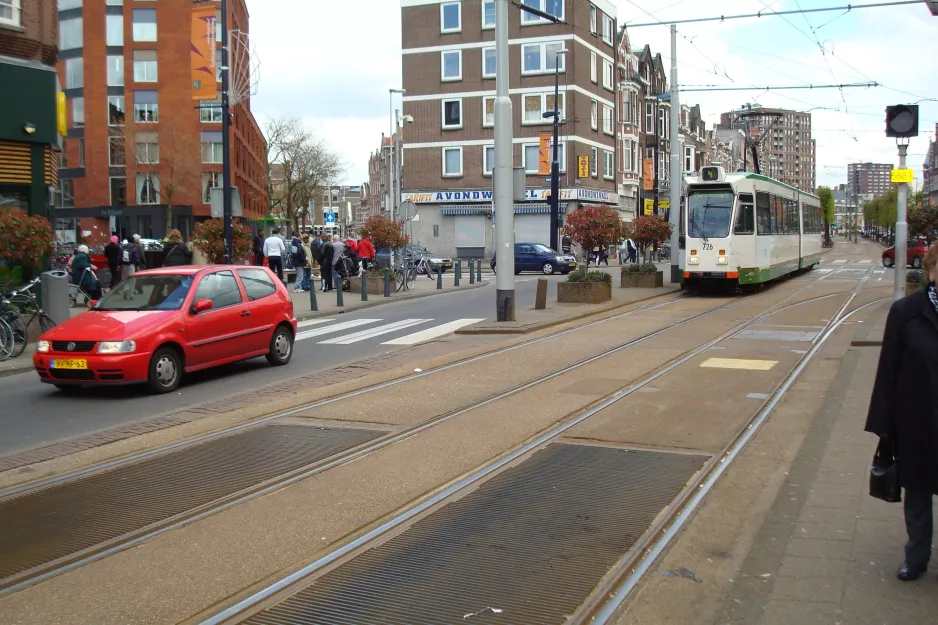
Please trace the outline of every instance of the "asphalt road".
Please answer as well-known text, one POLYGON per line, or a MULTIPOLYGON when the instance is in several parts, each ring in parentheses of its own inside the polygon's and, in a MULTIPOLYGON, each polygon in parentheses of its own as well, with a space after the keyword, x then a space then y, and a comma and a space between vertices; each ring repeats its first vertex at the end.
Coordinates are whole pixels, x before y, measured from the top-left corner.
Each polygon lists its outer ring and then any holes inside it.
MULTIPOLYGON (((86 389, 74 394, 61 393, 50 385, 42 384, 32 371, 0 379, 0 400, 6 408, 0 415, 0 455, 41 446, 110 428, 189 406, 227 397, 276 382, 402 348, 384 343, 417 333, 443 331, 470 320, 493 317, 495 313, 494 275, 489 284, 483 288, 393 303, 337 316, 331 321, 316 320, 300 329, 296 346, 291 363, 285 368, 270 368, 263 357, 187 376, 177 394, 150 396, 142 386, 86 389), (375 331, 382 334, 361 337, 375 331)), ((516 303, 517 308, 533 307, 538 276, 534 273, 517 276, 516 303)), ((556 284, 563 276, 550 277, 549 301, 556 297, 556 284)))

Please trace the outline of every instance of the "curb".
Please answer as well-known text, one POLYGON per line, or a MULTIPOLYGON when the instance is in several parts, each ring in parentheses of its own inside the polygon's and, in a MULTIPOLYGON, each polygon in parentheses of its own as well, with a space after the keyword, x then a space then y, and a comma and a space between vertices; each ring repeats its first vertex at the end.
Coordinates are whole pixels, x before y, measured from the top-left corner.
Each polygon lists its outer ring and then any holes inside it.
POLYGON ((601 308, 587 311, 576 315, 548 321, 538 322, 511 327, 481 326, 472 326, 458 330, 453 334, 460 335, 521 335, 530 333, 612 311, 656 298, 681 292, 681 288, 675 288, 670 290, 627 302, 608 305, 601 308))
POLYGON ((435 296, 448 294, 481 288, 487 286, 490 282, 482 281, 484 282, 447 289, 440 291, 433 290, 428 292, 413 294, 409 294, 388 298, 381 296, 377 296, 379 299, 362 302, 352 308, 346 307, 329 311, 312 311, 297 315, 297 321, 301 321, 331 316, 334 315, 350 313, 382 305, 435 296))

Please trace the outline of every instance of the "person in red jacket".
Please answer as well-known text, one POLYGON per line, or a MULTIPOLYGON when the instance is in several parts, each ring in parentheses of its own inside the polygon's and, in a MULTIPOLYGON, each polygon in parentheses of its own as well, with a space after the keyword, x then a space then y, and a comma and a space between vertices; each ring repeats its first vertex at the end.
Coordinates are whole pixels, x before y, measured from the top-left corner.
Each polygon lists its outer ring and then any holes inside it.
POLYGON ((375 250, 371 242, 367 237, 363 237, 358 243, 358 253, 361 260, 363 269, 367 269, 369 264, 375 260, 375 250))

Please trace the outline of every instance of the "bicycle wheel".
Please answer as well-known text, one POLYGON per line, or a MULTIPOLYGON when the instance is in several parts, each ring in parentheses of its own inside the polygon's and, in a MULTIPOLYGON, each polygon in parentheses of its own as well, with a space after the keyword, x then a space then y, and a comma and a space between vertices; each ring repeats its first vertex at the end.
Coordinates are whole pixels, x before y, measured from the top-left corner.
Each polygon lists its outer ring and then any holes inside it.
POLYGON ((396 283, 396 291, 399 292, 404 288, 404 273, 402 268, 396 268, 393 273, 393 278, 396 283))
POLYGON ((12 351, 10 357, 17 357, 22 354, 28 341, 28 332, 27 325, 21 314, 15 310, 7 310, 0 315, 0 319, 4 320, 12 332, 13 342, 12 351))
POLYGON ((52 329, 57 325, 48 314, 41 310, 38 312, 40 327, 43 333, 49 332, 52 329))
POLYGON ((4 319, 0 318, 0 362, 4 361, 13 355, 12 354, 14 347, 14 334, 8 323, 4 319))

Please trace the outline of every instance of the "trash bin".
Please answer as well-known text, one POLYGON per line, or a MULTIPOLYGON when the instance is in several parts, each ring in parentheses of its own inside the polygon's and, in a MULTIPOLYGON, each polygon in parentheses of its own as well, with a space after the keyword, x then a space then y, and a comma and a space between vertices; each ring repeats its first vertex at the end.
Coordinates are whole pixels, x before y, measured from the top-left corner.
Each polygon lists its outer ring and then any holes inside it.
POLYGON ((57 325, 70 319, 69 302, 69 274, 62 270, 45 271, 41 276, 41 292, 43 309, 57 325))

